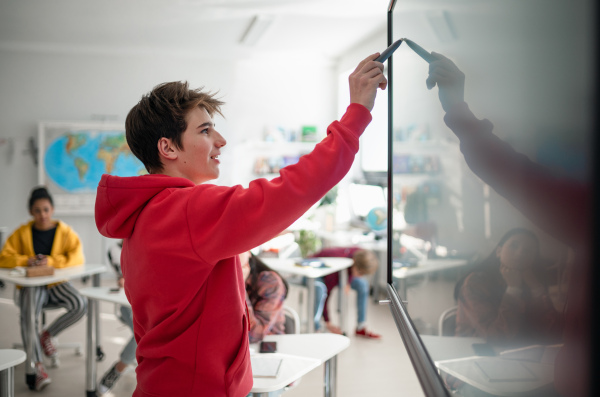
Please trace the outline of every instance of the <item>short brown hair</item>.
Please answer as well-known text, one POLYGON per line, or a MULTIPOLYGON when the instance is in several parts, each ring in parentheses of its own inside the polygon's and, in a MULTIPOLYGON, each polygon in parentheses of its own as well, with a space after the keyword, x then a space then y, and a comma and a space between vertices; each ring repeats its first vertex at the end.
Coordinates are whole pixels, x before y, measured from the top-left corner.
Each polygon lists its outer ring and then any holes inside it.
POLYGON ((131 109, 126 119, 125 126, 127 142, 131 151, 144 165, 149 173, 157 173, 163 170, 163 165, 160 160, 157 146, 160 139, 164 137, 169 139, 181 150, 181 134, 187 129, 186 117, 189 111, 197 107, 203 107, 212 118, 216 112, 222 116, 220 107, 225 103, 215 98, 215 94, 208 92, 203 92, 203 87, 196 89, 190 89, 187 82, 176 81, 164 83, 154 87, 151 92, 143 96, 141 100, 131 109))
POLYGON ((353 256, 354 264, 358 273, 362 275, 368 275, 373 274, 376 270, 378 266, 378 260, 377 256, 373 251, 361 249, 355 252, 353 256))

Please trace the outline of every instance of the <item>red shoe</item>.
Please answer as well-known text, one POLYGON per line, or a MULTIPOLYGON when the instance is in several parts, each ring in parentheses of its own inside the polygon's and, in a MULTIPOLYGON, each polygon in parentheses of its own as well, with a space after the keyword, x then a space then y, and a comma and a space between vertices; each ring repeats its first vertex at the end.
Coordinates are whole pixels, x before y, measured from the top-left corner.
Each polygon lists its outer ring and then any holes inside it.
POLYGON ((368 331, 365 326, 365 328, 364 328, 360 330, 357 329, 355 332, 355 335, 371 339, 381 339, 381 335, 368 331))
POLYGON ((40 391, 43 389, 52 382, 50 377, 47 374, 42 364, 43 363, 37 363, 35 367, 35 389, 36 391, 40 391))
POLYGON ((52 338, 48 331, 43 331, 43 332, 40 337, 40 342, 45 355, 48 357, 53 357, 57 354, 57 350, 52 341, 52 338))

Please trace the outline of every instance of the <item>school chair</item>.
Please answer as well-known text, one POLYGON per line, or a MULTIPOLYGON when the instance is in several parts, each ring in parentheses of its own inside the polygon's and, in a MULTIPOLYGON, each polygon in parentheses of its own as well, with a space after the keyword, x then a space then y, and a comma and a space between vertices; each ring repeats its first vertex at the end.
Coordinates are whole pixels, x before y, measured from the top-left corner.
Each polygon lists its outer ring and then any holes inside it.
POLYGON ((455 336, 457 310, 457 306, 454 306, 445 310, 440 316, 438 323, 438 332, 439 336, 455 336))

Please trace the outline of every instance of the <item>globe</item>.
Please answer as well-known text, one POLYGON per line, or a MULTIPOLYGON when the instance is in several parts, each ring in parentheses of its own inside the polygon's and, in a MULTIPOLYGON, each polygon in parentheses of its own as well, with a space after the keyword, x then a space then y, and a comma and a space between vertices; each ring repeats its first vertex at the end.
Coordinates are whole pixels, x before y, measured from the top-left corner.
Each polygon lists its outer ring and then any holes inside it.
POLYGON ((108 174, 123 176, 132 176, 141 175, 146 173, 144 166, 131 152, 127 144, 123 131, 76 131, 59 136, 49 144, 44 154, 44 166, 49 179, 65 191, 71 193, 95 193, 102 174, 108 174))
POLYGON ((375 231, 383 230, 387 228, 387 209, 384 207, 376 207, 371 209, 367 215, 366 220, 368 227, 375 231))

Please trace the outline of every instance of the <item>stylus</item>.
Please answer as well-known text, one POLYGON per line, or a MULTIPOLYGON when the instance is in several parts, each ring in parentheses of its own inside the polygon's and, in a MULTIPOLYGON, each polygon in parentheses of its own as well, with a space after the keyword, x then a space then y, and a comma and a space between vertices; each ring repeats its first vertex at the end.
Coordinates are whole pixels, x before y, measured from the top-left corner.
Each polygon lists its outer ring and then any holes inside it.
POLYGON ((411 40, 404 38, 403 40, 405 41, 408 46, 427 62, 430 63, 436 60, 432 55, 423 48, 411 40))
POLYGON ((401 39, 395 42, 382 52, 378 58, 375 61, 383 63, 384 62, 390 57, 397 48, 401 45, 403 40, 401 39))

